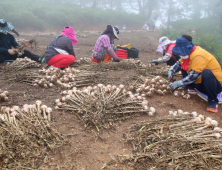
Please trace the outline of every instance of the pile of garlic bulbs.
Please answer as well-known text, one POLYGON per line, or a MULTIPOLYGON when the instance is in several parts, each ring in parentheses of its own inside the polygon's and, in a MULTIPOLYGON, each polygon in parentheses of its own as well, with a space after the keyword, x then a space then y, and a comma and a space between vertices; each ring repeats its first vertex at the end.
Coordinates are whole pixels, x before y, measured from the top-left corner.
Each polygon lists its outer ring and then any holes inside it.
POLYGON ((15 71, 17 71, 28 68, 33 68, 33 67, 37 68, 41 67, 41 64, 37 63, 37 62, 26 57, 22 58, 18 58, 12 62, 10 63, 9 61, 6 65, 3 70, 6 72, 15 71))
POLYGON ((91 83, 92 84, 100 74, 102 74, 103 73, 93 72, 81 71, 74 68, 68 67, 63 70, 58 69, 60 68, 55 68, 51 67, 53 68, 39 70, 39 74, 42 76, 40 78, 36 78, 33 83, 32 85, 36 87, 42 87, 47 88, 55 86, 53 85, 57 85, 62 89, 70 89, 73 87, 78 86, 76 87, 82 86, 86 86, 86 85, 91 83))
POLYGON ((129 89, 131 91, 135 93, 136 93, 135 96, 148 97, 154 96, 154 94, 163 95, 167 94, 172 93, 172 89, 170 88, 168 84, 169 84, 168 81, 163 78, 159 76, 154 77, 156 78, 150 79, 146 79, 144 84, 140 85, 139 88, 137 88, 134 86, 130 86, 129 89))

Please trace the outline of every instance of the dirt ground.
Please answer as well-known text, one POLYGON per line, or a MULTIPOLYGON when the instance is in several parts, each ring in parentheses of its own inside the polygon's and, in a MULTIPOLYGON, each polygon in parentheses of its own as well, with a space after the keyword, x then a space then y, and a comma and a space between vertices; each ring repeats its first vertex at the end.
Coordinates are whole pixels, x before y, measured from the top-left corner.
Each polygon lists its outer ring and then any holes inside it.
MULTIPOLYGON (((27 84, 10 81, 5 74, 0 73, 1 89, 9 91, 9 102, 1 102, 0 106, 11 106, 16 105, 21 106, 24 104, 33 104, 36 100, 40 100, 45 104, 53 109, 52 120, 58 129, 58 131, 66 137, 70 143, 70 146, 65 147, 52 153, 51 158, 51 162, 47 164, 52 169, 66 169, 89 170, 97 170, 102 168, 107 163, 115 159, 115 155, 123 154, 124 155, 131 153, 132 147, 123 142, 123 133, 127 131, 132 126, 146 121, 159 119, 168 115, 169 110, 177 110, 179 109, 190 112, 195 111, 199 114, 210 117, 218 121, 221 127, 222 120, 221 117, 222 108, 219 106, 219 112, 214 114, 206 111, 207 102, 197 96, 193 96, 189 99, 184 99, 181 97, 176 97, 173 95, 157 96, 147 99, 150 105, 154 107, 156 110, 155 116, 151 117, 147 115, 126 120, 118 124, 115 131, 104 131, 98 136, 95 129, 87 132, 75 115, 64 111, 59 111, 54 109, 55 105, 54 100, 61 97, 59 89, 55 88, 48 89, 40 88, 36 88, 27 84)), ((131 47, 136 47, 139 51, 139 58, 143 63, 148 64, 151 59, 160 57, 161 53, 156 53, 156 49, 158 45, 158 40, 160 37, 160 32, 139 31, 131 32, 120 32, 119 37, 120 39, 115 41, 115 44, 125 45, 126 44, 131 43, 131 47)), ((91 57, 94 45, 101 32, 77 32, 78 38, 78 44, 73 47, 78 61, 82 57, 91 57)), ((38 43, 36 48, 27 47, 27 49, 36 54, 41 55, 43 54, 48 44, 60 32, 55 32, 53 33, 21 33, 18 39, 21 40, 29 40, 35 37, 38 43)), ((106 72, 106 76, 110 78, 115 78, 114 84, 117 85, 124 83, 124 80, 135 75, 135 69, 129 70, 106 72)), ((40 163, 37 168, 43 167, 43 163, 40 163)), ((5 63, 2 63, 0 67, 4 67, 5 63)), ((46 64, 42 64, 42 68, 46 66, 46 64)))

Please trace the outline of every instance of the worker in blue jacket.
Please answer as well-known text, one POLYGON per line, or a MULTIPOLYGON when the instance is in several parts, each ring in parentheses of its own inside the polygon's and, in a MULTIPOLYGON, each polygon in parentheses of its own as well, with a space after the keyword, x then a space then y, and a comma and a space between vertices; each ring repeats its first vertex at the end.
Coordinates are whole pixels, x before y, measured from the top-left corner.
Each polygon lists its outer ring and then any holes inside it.
MULTIPOLYGON (((23 58, 26 56, 31 59, 40 63, 41 57, 34 54, 27 50, 24 50, 24 54, 23 54, 15 48, 19 46, 19 45, 16 41, 13 35, 9 33, 10 31, 14 33, 18 36, 20 35, 14 30, 14 26, 9 22, 7 22, 3 19, 0 19, 0 63, 11 60, 15 60, 18 58, 23 58), (14 49, 12 48, 13 46, 14 48, 14 49)), ((26 48, 29 44, 29 42, 25 42, 25 43, 26 48)))

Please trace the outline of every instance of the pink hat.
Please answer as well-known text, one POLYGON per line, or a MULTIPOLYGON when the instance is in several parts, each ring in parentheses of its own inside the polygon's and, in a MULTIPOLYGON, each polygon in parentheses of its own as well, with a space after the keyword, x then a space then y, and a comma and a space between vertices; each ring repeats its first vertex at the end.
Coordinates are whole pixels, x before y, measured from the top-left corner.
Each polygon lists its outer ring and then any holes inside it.
POLYGON ((164 52, 163 47, 164 46, 172 43, 171 39, 170 41, 166 36, 164 36, 160 38, 159 41, 159 45, 156 51, 159 52, 161 52, 163 55, 163 50, 164 52))
POLYGON ((77 45, 78 39, 77 41, 76 35, 74 31, 73 27, 68 26, 64 28, 63 27, 61 35, 64 35, 71 39, 73 47, 76 43, 77 45))

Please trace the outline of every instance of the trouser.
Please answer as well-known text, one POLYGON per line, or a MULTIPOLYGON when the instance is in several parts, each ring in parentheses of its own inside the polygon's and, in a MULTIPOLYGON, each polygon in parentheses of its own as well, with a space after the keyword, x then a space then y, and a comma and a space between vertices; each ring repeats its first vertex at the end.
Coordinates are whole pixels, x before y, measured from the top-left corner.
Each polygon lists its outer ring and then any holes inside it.
POLYGON ((4 62, 6 60, 16 60, 18 58, 24 58, 26 56, 32 60, 39 62, 40 56, 38 56, 34 54, 27 50, 24 50, 24 54, 22 54, 22 55, 18 57, 18 56, 17 54, 13 55, 7 54, 0 54, 0 63, 4 62))
MULTIPOLYGON (((208 105, 213 105, 218 104, 218 102, 217 95, 222 91, 222 87, 220 83, 216 78, 212 72, 212 71, 208 69, 204 69, 202 73, 202 82, 198 84, 193 83, 187 86, 189 88, 195 88, 199 91, 207 95, 208 97, 208 105)), ((186 71, 182 70, 181 69, 183 77, 186 77, 188 75, 186 71)))
POLYGON ((75 57, 72 55, 62 54, 58 54, 56 55, 52 58, 49 60, 47 64, 50 66, 52 65, 53 67, 62 68, 68 67, 70 65, 75 61, 75 57))
MULTIPOLYGON (((105 49, 99 53, 96 57, 94 57, 95 60, 102 61, 104 60, 106 54, 110 55, 109 54, 107 47, 106 49, 105 49)), ((112 49, 113 47, 114 52, 116 52, 117 48, 114 44, 111 44, 112 49)))

